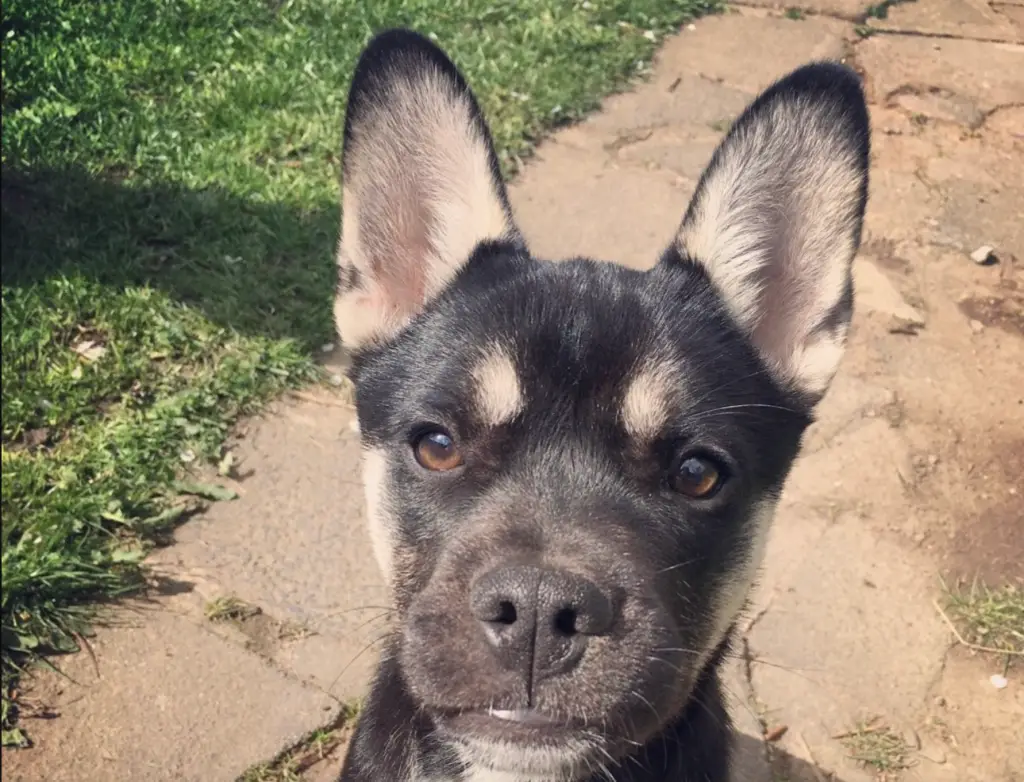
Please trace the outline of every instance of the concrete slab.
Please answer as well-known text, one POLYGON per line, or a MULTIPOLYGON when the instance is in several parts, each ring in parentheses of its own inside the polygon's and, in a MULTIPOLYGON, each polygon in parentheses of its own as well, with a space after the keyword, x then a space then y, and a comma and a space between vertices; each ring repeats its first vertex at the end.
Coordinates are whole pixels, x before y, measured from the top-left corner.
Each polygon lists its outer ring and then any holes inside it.
MULTIPOLYGON (((868 533, 858 518, 848 515, 831 524, 774 597, 773 604, 747 636, 753 653, 767 662, 752 664, 756 695, 791 732, 779 742, 785 750, 798 754, 806 750, 797 739, 802 736, 820 767, 854 780, 857 770, 845 760, 845 751, 831 736, 850 728, 854 720, 880 713, 897 722, 912 720, 941 669, 948 642, 948 630, 931 606, 935 585, 926 560, 868 533), (799 643, 793 642, 799 628, 799 643)), ((784 518, 776 532, 781 539, 788 533, 784 518)))
POLYGON ((1018 1, 1014 3, 992 3, 991 8, 999 14, 1008 20, 1019 30, 1024 29, 1024 3, 1018 1))
POLYGON ((990 678, 993 673, 1001 673, 1002 667, 997 660, 988 659, 955 649, 947 657, 945 665, 932 690, 925 714, 919 721, 922 744, 922 769, 929 772, 947 765, 957 770, 956 782, 1019 782, 1024 763, 1024 742, 1020 741, 1020 725, 1024 723, 1024 687, 1016 677, 1002 690, 993 687, 990 678))
POLYGON ((994 8, 984 0, 927 0, 927 2, 896 3, 890 7, 884 19, 868 19, 869 27, 894 32, 947 36, 982 40, 1021 43, 1024 39, 1024 32, 1012 15, 994 8))
POLYGON ((760 8, 773 10, 780 13, 792 9, 797 9, 807 13, 831 16, 850 21, 862 21, 870 4, 860 0, 795 0, 791 2, 783 2, 779 0, 742 0, 734 5, 760 8))
MULTIPOLYGON (((636 143, 644 140, 640 131, 668 127, 677 132, 688 130, 705 134, 720 124, 727 124, 743 110, 754 96, 750 91, 720 83, 685 67, 679 47, 697 40, 691 32, 667 43, 659 57, 666 62, 665 69, 656 69, 649 81, 638 86, 636 90, 611 97, 604 104, 604 109, 577 126, 599 136, 601 145, 617 142, 636 143)), ((561 143, 576 142, 575 129, 568 129, 554 137, 561 143)))
POLYGON ((625 263, 636 268, 645 268, 653 265, 670 242, 681 220, 696 183, 668 170, 649 170, 612 162, 606 153, 597 154, 558 143, 547 143, 538 153, 537 165, 525 171, 513 187, 510 194, 517 219, 532 251, 538 256, 557 259, 581 255, 625 263))
MULTIPOLYGON (((258 607, 273 619, 311 632, 260 649, 279 664, 343 700, 360 696, 378 655, 374 644, 381 636, 389 602, 363 523, 363 502, 358 434, 353 430, 354 412, 335 395, 325 391, 309 392, 300 400, 285 400, 266 415, 249 423, 249 430, 235 448, 242 480, 237 486, 239 499, 213 505, 204 515, 178 530, 174 547, 155 553, 153 564, 179 580, 203 583, 206 600, 215 595, 232 595, 258 607)), ((193 600, 192 613, 203 610, 193 600)))
POLYGON ((843 59, 850 50, 848 41, 853 39, 852 25, 823 16, 810 16, 798 21, 740 9, 741 12, 706 17, 695 22, 695 28, 666 43, 656 62, 659 81, 673 80, 680 74, 694 74, 718 84, 748 93, 755 93, 786 73, 810 61, 821 59, 843 59))
POLYGON ((604 110, 540 146, 534 161, 513 184, 510 193, 516 215, 534 252, 546 258, 584 254, 641 268, 652 265, 674 235, 698 179, 727 126, 763 86, 810 59, 844 56, 849 26, 831 19, 817 18, 797 22, 744 12, 697 20, 694 31, 686 30, 667 42, 657 56, 653 76, 634 91, 607 99, 604 110), (745 65, 755 59, 760 63, 756 69, 745 65))
POLYGON ((908 110, 945 120, 943 102, 970 103, 985 116, 999 107, 1018 104, 1024 101, 1024 46, 1007 43, 987 43, 969 40, 941 39, 910 35, 876 35, 867 39, 856 47, 856 60, 866 73, 866 83, 872 100, 882 105, 898 105, 902 96, 932 97, 939 108, 928 108, 932 101, 923 101, 908 110))
POLYGON ((300 739, 304 735, 331 720, 338 703, 324 694, 284 674, 256 656, 224 642, 201 625, 156 605, 118 616, 118 626, 101 631, 93 643, 96 665, 87 653, 55 660, 67 678, 51 672, 40 672, 31 685, 32 697, 59 717, 25 722, 39 750, 3 753, 3 781, 8 782, 106 782, 113 780, 145 780, 149 782, 233 782, 253 763, 300 739))

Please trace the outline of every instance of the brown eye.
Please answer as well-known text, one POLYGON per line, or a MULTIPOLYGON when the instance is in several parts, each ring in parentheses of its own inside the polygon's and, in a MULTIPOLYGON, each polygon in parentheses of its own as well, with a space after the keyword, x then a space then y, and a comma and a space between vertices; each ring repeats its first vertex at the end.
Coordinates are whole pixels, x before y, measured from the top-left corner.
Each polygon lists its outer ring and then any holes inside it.
POLYGON ((445 432, 438 430, 433 430, 422 435, 414 442, 414 451, 417 462, 426 469, 433 471, 448 471, 459 467, 463 462, 462 456, 451 437, 445 432))
POLYGON ((711 497, 720 487, 724 481, 722 471, 715 462, 705 456, 688 456, 681 461, 676 471, 670 478, 670 484, 673 490, 695 499, 706 499, 711 497))

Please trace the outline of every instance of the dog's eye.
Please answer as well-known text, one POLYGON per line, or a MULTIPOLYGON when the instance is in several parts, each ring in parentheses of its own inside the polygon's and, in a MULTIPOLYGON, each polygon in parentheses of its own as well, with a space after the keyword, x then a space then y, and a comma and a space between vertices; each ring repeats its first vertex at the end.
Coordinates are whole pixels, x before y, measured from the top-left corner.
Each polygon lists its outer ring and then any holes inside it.
POLYGON ((708 499, 716 493, 724 481, 723 472, 717 464, 707 456, 691 455, 681 460, 677 469, 670 479, 670 484, 673 490, 695 499, 708 499))
POLYGON ((463 462, 462 456, 453 440, 445 431, 433 430, 420 435, 414 443, 414 451, 417 462, 423 467, 432 471, 447 471, 459 467, 463 462))

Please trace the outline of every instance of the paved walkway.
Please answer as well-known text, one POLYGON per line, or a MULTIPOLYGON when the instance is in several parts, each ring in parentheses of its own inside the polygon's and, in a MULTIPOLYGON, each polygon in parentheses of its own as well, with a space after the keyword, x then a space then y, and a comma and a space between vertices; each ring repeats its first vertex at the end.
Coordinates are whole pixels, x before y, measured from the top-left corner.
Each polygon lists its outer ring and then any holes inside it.
MULTIPOLYGON (((872 779, 834 736, 875 714, 906 738, 914 765, 902 778, 932 782, 1020 782, 1024 768, 1024 676, 1012 669, 1005 690, 989 684, 992 663, 958 649, 932 602, 940 593, 940 576, 981 576, 993 582, 1024 579, 1024 276, 1024 0, 927 0, 890 6, 887 19, 865 21, 865 0, 797 0, 785 14, 764 0, 751 3, 689 26, 664 45, 648 84, 606 101, 604 111, 547 141, 511 191, 519 219, 539 255, 585 253, 642 266, 653 261, 673 232, 704 164, 729 122, 768 81, 813 58, 842 58, 863 72, 872 104, 874 135, 872 191, 863 250, 856 266, 858 305, 850 352, 789 485, 767 556, 766 571, 729 682, 752 782, 872 779), (993 245, 999 262, 982 267, 967 257, 978 245, 993 245)), ((125 614, 123 626, 101 632, 94 645, 96 663, 84 653, 63 662, 71 680, 42 675, 33 694, 61 717, 28 722, 38 748, 3 756, 3 779, 90 782, 104 780, 231 780, 333 718, 365 686, 386 601, 364 533, 352 413, 336 395, 311 391, 254 422, 237 446, 243 472, 237 502, 221 503, 180 530, 177 544, 153 558, 161 577, 153 601, 125 614), (212 600, 234 595, 262 611, 237 622, 211 623, 204 614, 212 600)), ((336 755, 307 769, 307 779, 328 779, 340 760, 336 755)))

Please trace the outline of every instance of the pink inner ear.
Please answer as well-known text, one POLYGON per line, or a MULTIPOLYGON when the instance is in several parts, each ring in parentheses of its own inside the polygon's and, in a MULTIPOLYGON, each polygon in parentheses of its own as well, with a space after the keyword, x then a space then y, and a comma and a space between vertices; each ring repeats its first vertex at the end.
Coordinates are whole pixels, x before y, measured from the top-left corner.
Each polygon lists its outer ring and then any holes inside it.
POLYGON ((366 208, 372 209, 373 218, 364 220, 363 238, 372 276, 378 284, 379 294, 366 303, 367 307, 376 305, 389 314, 399 313, 407 317, 421 310, 426 297, 428 267, 436 261, 429 237, 431 215, 418 190, 409 179, 402 177, 391 183, 390 186, 368 194, 366 208))
POLYGON ((384 293, 378 290, 374 292, 355 296, 351 301, 352 311, 359 312, 358 320, 379 325, 387 324, 400 325, 406 321, 411 314, 410 310, 388 299, 384 293))
POLYGON ((396 239, 395 255, 389 263, 377 264, 376 272, 383 291, 395 309, 407 315, 411 315, 422 308, 426 295, 426 285, 427 267, 431 261, 432 251, 426 236, 425 209, 417 209, 416 226, 405 224, 396 239))

